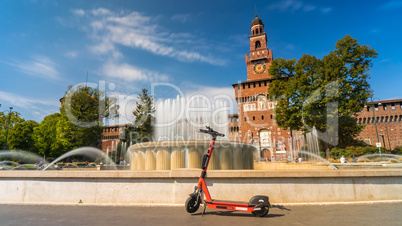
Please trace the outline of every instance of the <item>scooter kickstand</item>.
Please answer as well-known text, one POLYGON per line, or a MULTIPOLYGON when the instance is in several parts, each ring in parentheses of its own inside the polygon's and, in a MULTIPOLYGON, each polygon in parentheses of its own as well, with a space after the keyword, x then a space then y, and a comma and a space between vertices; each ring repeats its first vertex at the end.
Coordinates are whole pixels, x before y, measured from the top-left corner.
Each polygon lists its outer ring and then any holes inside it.
POLYGON ((204 204, 204 209, 202 213, 202 218, 204 214, 206 209, 206 204, 204 204))

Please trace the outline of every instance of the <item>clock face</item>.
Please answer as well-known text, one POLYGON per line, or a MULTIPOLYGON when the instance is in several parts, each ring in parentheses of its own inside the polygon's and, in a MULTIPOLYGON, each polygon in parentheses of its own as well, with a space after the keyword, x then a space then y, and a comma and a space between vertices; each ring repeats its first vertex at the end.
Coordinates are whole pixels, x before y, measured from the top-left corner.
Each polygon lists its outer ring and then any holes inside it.
POLYGON ((254 71, 257 73, 263 73, 265 70, 266 69, 265 64, 261 63, 258 63, 254 65, 254 71))

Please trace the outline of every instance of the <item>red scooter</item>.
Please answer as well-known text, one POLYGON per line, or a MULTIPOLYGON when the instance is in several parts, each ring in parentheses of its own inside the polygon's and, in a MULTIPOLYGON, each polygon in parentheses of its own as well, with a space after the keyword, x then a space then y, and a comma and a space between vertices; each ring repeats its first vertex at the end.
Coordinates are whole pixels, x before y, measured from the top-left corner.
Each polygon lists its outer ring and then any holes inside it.
POLYGON ((206 177, 207 168, 214 149, 215 139, 216 141, 217 136, 224 136, 224 134, 219 133, 213 130, 207 126, 207 130, 200 130, 201 134, 202 133, 210 134, 212 137, 208 153, 203 156, 202 168, 202 172, 197 185, 194 190, 194 191, 187 200, 185 204, 186 211, 189 213, 193 213, 197 211, 202 201, 204 205, 204 209, 202 215, 205 213, 206 206, 216 209, 225 210, 239 211, 250 212, 256 216, 263 217, 267 215, 271 206, 269 200, 268 196, 264 196, 260 195, 252 197, 248 203, 244 202, 228 201, 213 200, 210 195, 204 178, 206 177), (202 200, 202 192, 205 196, 205 200, 202 200))

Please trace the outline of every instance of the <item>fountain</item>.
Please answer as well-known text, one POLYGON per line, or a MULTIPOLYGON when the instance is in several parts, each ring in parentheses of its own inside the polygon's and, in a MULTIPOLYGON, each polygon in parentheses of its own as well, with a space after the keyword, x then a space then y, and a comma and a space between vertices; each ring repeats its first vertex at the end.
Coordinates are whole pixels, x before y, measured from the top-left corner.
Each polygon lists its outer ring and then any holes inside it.
MULTIPOLYGON (((62 155, 43 168, 43 170, 46 170, 53 165, 61 160, 74 155, 84 155, 95 158, 95 157, 99 155, 103 155, 103 152, 100 150, 96 148, 90 147, 82 147, 70 151, 62 155)), ((112 162, 108 156, 104 156, 106 157, 106 162, 112 162)), ((111 163, 111 164, 114 170, 116 167, 114 163, 111 163)))
MULTIPOLYGON (((144 143, 138 143, 129 147, 127 152, 131 154, 131 169, 140 171, 143 170, 170 170, 180 168, 201 168, 202 157, 208 150, 210 139, 208 135, 198 133, 199 129, 204 129, 207 124, 220 133, 228 134, 228 108, 224 102, 218 100, 213 104, 207 99, 202 97, 182 98, 178 97, 175 99, 169 99, 157 102, 155 116, 156 120, 153 141, 144 143)), ((253 169, 253 152, 257 150, 252 145, 236 142, 229 142, 227 137, 217 139, 213 156, 209 165, 209 169, 220 169, 224 170, 228 169, 253 169)))

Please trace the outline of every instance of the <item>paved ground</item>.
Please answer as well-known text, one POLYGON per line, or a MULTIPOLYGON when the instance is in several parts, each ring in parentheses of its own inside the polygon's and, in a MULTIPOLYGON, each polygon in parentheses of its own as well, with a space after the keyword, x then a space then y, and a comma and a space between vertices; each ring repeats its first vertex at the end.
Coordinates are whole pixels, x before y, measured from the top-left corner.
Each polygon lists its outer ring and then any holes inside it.
POLYGON ((274 205, 267 216, 263 218, 256 217, 249 213, 220 211, 208 209, 205 215, 201 217, 201 209, 196 213, 192 215, 185 212, 184 207, 111 207, 89 206, 55 206, 33 205, 0 205, 0 225, 4 226, 7 225, 183 225, 235 225, 343 225, 402 225, 402 203, 382 203, 380 204, 328 205, 288 206, 282 206, 274 205))

